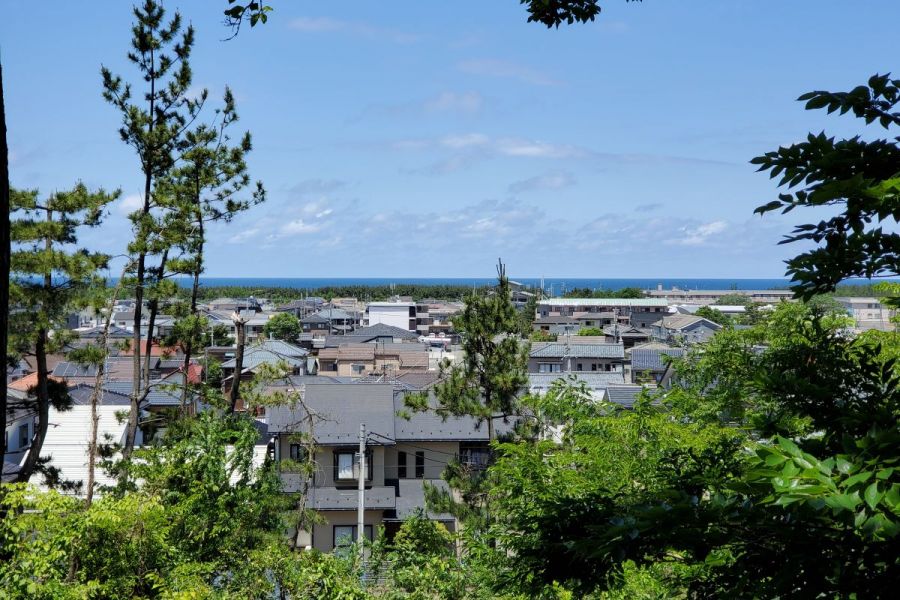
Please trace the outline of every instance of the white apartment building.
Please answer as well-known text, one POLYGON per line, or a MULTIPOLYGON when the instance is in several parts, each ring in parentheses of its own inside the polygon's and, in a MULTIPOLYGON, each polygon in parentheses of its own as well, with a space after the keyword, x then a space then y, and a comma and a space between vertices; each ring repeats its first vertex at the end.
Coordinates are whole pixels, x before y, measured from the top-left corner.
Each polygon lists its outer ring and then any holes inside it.
POLYGON ((384 324, 413 332, 417 332, 417 305, 413 302, 369 302, 366 307, 364 326, 370 326, 378 324, 384 324))

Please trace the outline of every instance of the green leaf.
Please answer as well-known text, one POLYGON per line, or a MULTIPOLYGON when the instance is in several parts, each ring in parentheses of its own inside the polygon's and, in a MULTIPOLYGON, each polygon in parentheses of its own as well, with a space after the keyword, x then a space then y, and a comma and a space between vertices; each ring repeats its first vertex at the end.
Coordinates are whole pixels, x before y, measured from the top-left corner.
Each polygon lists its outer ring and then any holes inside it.
POLYGON ((872 482, 865 491, 864 496, 866 502, 870 508, 874 510, 883 495, 883 494, 878 491, 878 487, 877 482, 872 482))
POLYGON ((871 471, 864 471, 851 476, 844 481, 844 487, 848 488, 860 483, 867 481, 873 474, 871 471))

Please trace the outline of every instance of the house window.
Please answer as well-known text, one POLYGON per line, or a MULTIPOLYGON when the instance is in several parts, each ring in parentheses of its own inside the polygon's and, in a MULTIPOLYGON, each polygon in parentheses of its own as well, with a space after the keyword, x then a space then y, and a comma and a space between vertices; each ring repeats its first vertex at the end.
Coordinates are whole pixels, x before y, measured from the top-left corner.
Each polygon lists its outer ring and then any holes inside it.
MULTIPOLYGON (((347 548, 356 542, 357 538, 358 529, 356 525, 336 525, 334 528, 334 548, 347 548)), ((364 535, 370 542, 373 538, 373 529, 371 525, 364 525, 364 535)))
POLYGON ((302 461, 306 459, 306 454, 305 447, 300 444, 290 444, 289 453, 290 459, 297 461, 302 461))
MULTIPOLYGON (((335 481, 355 481, 358 468, 356 457, 358 453, 353 451, 340 451, 334 453, 334 477, 335 481)), ((373 476, 373 468, 372 451, 366 451, 366 480, 371 481, 373 476)))
POLYGON ((407 478, 407 453, 402 451, 398 453, 398 478, 407 478))
POLYGON ((597 364, 593 363, 591 365, 591 370, 593 371, 597 371, 597 364))
POLYGON ((606 365, 605 363, 605 371, 611 371, 611 365, 607 363, 606 365))
POLYGON ((583 369, 582 363, 577 363, 576 371, 582 371, 583 369))
POLYGON ((351 370, 352 374, 358 375, 362 374, 365 368, 365 365, 359 364, 352 364, 351 366, 351 370))
POLYGON ((425 470, 425 458, 424 451, 417 451, 415 455, 415 478, 424 478, 425 470))
POLYGON ((561 368, 561 365, 557 363, 539 363, 538 368, 539 366, 539 373, 549 373, 560 372, 561 368))
POLYGON ((28 432, 29 428, 27 422, 19 427, 19 448, 26 448, 29 444, 29 437, 28 432))

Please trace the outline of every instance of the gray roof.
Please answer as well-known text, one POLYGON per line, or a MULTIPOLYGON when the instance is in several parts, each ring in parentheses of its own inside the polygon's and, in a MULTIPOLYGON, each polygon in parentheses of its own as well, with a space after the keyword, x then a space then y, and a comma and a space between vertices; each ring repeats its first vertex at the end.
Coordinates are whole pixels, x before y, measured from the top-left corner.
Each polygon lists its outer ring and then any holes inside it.
POLYGON ((364 337, 371 339, 382 337, 387 337, 410 340, 418 340, 418 334, 401 328, 381 323, 356 329, 352 334, 356 337, 364 337))
POLYGON ((334 308, 327 308, 318 311, 313 316, 318 316, 328 321, 345 320, 355 320, 355 317, 342 309, 334 308))
MULTIPOLYGON (((423 479, 398 479, 396 502, 396 519, 402 521, 414 515, 421 509, 427 506, 425 499, 423 479)), ((455 518, 447 513, 434 513, 428 510, 427 515, 430 520, 451 521, 455 518)), ((428 480, 429 485, 445 491, 450 489, 444 480, 428 480)))
POLYGON ((476 420, 470 417, 448 417, 445 421, 433 411, 423 412, 405 411, 403 391, 395 391, 395 384, 390 382, 361 384, 356 383, 306 384, 302 402, 295 407, 279 406, 267 408, 269 431, 273 433, 287 433, 302 429, 307 415, 304 405, 319 418, 315 425, 315 441, 321 445, 357 445, 360 422, 364 423, 369 434, 369 443, 376 445, 393 445, 395 441, 487 441, 487 426, 476 427, 476 420), (396 414, 402 410, 411 417, 406 419, 396 414))
MULTIPOLYGON (((85 384, 78 384, 68 390, 70 397, 75 405, 89 405, 94 390, 93 386, 85 384)), ((128 393, 123 393, 120 391, 115 391, 106 387, 99 402, 104 405, 119 405, 126 406, 130 405, 130 397, 128 393)), ((127 382, 129 389, 129 394, 131 383, 127 382)))
MULTIPOLYGON (((146 406, 179 406, 181 403, 181 391, 176 387, 181 383, 175 378, 168 378, 164 381, 159 380, 151 381, 150 390, 147 396, 146 406)), ((104 389, 121 395, 130 396, 132 389, 132 381, 111 381, 104 384, 104 389)))
POLYGON ((533 391, 545 391, 549 389, 554 381, 571 376, 575 378, 578 383, 584 382, 590 390, 597 390, 606 389, 609 385, 624 384, 624 374, 620 372, 562 372, 558 373, 531 373, 528 375, 529 379, 529 388, 533 391))
POLYGON ((289 357, 300 358, 305 357, 309 354, 307 350, 298 346, 282 340, 271 339, 264 339, 250 347, 253 348, 259 348, 289 357))
POLYGON ((694 315, 687 315, 678 314, 662 318, 662 326, 667 329, 672 330, 683 330, 697 324, 702 324, 712 329, 720 330, 722 326, 707 319, 694 315))
POLYGON ((644 386, 638 385, 626 385, 609 386, 607 389, 607 399, 611 402, 615 403, 627 408, 632 408, 638 397, 644 389, 644 386))
POLYGON ((567 349, 566 343, 555 342, 533 343, 530 356, 536 358, 562 358, 568 356, 572 358, 619 358, 624 359, 624 348, 622 344, 569 344, 567 349))
MULTIPOLYGON (((488 435, 487 426, 482 423, 480 427, 476 427, 477 421, 471 417, 458 417, 448 416, 445 420, 433 410, 425 412, 414 412, 405 408, 404 394, 398 392, 394 399, 394 412, 401 412, 409 415, 409 419, 397 416, 395 420, 395 434, 394 439, 399 442, 408 441, 488 441, 488 435)), ((434 398, 430 396, 431 406, 435 405, 434 398)))
POLYGON ((294 432, 303 427, 308 415, 306 408, 317 418, 314 428, 315 441, 321 445, 352 445, 358 443, 359 425, 364 423, 368 432, 376 435, 370 435, 370 443, 377 445, 391 444, 394 437, 394 389, 392 384, 357 385, 353 384, 315 384, 307 383, 302 401, 294 407, 278 406, 268 408, 267 413, 270 433, 294 432))
MULTIPOLYGON (((358 501, 358 490, 354 487, 345 489, 329 487, 318 487, 312 486, 309 491, 309 506, 316 510, 356 510, 358 501)), ((370 509, 395 509, 395 487, 368 487, 365 492, 365 508, 370 509)))
MULTIPOLYGON (((287 343, 283 343, 284 347, 272 344, 273 340, 267 340, 265 343, 248 347, 245 351, 242 362, 242 369, 253 369, 262 364, 276 365, 283 360, 293 367, 302 366, 305 362, 305 356, 309 353, 305 350, 287 343), (277 348, 291 352, 290 356, 269 348, 277 348)), ((225 369, 234 369, 236 365, 236 358, 231 358, 220 366, 225 369)))
POLYGON ((631 350, 632 370, 637 372, 644 371, 664 371, 667 365, 663 356, 680 357, 684 355, 684 350, 679 348, 655 349, 635 348, 631 350))
POLYGON ((57 364, 51 373, 53 376, 66 378, 77 377, 91 377, 96 376, 97 370, 96 365, 83 365, 73 362, 64 361, 57 364))

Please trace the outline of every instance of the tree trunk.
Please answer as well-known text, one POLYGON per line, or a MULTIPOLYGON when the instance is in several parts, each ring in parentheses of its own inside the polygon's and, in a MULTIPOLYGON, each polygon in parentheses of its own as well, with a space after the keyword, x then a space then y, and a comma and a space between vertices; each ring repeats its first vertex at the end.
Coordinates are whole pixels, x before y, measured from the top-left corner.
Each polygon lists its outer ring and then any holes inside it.
MULTIPOLYGON (((49 333, 46 327, 41 327, 38 331, 35 347, 35 353, 37 372, 37 378, 36 395, 39 421, 37 428, 33 433, 31 443, 28 454, 16 478, 18 482, 28 482, 37 465, 48 428, 50 402, 48 381, 49 375, 47 364, 47 344, 49 340, 49 333)), ((44 274, 43 281, 43 292, 47 298, 52 292, 52 276, 49 272, 44 274)), ((48 233, 43 247, 48 254, 52 251, 52 241, 48 233)), ((46 324, 49 320, 45 303, 41 310, 44 314, 37 316, 46 324)), ((47 207, 46 212, 46 222, 50 223, 53 219, 53 212, 47 207)))
MULTIPOLYGON (((140 405, 143 405, 151 390, 150 382, 151 378, 151 370, 150 365, 152 356, 153 330, 154 329, 159 306, 159 298, 155 295, 149 302, 148 332, 143 359, 143 374, 142 393, 140 397, 140 405)), ((160 263, 156 269, 156 279, 157 283, 161 282, 164 276, 168 253, 168 247, 162 254, 160 263)))
MULTIPOLYGON (((126 429, 125 441, 122 453, 123 459, 128 460, 133 450, 139 421, 139 414, 142 395, 141 361, 140 342, 140 324, 142 315, 143 289, 145 277, 146 261, 146 238, 144 244, 138 252, 135 291, 134 331, 133 340, 133 374, 132 391, 129 416, 126 429)), ((155 148, 147 148, 143 160, 143 168, 145 177, 143 215, 147 216, 150 212, 155 148)), ((152 134, 155 122, 155 89, 156 77, 150 77, 149 110, 150 119, 148 125, 148 132, 152 134)), ((154 52, 151 48, 151 62, 154 66, 152 72, 156 73, 154 52)), ((138 225, 138 235, 150 235, 140 229, 141 225, 138 225)))
POLYGON ((16 481, 22 483, 28 482, 36 468, 45 437, 48 430, 49 408, 50 404, 49 400, 48 377, 46 353, 47 330, 39 329, 35 352, 37 367, 38 382, 36 388, 36 396, 38 419, 37 427, 33 433, 30 447, 27 456, 16 477, 16 481))
POLYGON ((88 478, 86 491, 85 506, 89 508, 92 503, 95 479, 99 415, 97 410, 103 390, 103 381, 105 373, 105 365, 108 354, 108 335, 112 320, 113 308, 121 291, 128 268, 126 264, 110 299, 107 304, 107 312, 103 330, 100 338, 100 342, 103 353, 103 360, 99 363, 90 400, 91 410, 91 427, 88 450, 89 455, 88 466, 88 478))
MULTIPOLYGON (((197 317, 197 301, 199 286, 199 278, 202 271, 203 259, 204 229, 202 209, 197 208, 197 217, 200 240, 194 268, 190 305, 190 315, 192 319, 192 326, 184 349, 185 355, 183 364, 184 382, 181 401, 183 414, 187 414, 187 409, 189 390, 188 374, 193 350, 193 340, 200 335, 199 324, 197 317)), ((199 206, 199 197, 196 202, 199 206)))
POLYGON ((232 378, 232 384, 230 392, 230 414, 234 414, 239 396, 239 389, 242 372, 242 368, 245 340, 245 321, 236 312, 233 318, 236 328, 236 341, 237 347, 235 357, 235 369, 232 378))
MULTIPOLYGON (((0 277, 3 283, 0 287, 0 355, 4 369, 7 364, 8 319, 9 311, 9 294, 10 256, 11 252, 10 241, 10 188, 8 164, 8 153, 2 75, 2 63, 0 63, 0 277)), ((7 422, 7 386, 5 372, 0 381, 0 427, 5 433, 7 422)), ((4 463, 5 457, 5 448, 0 447, 0 469, 4 463)))

